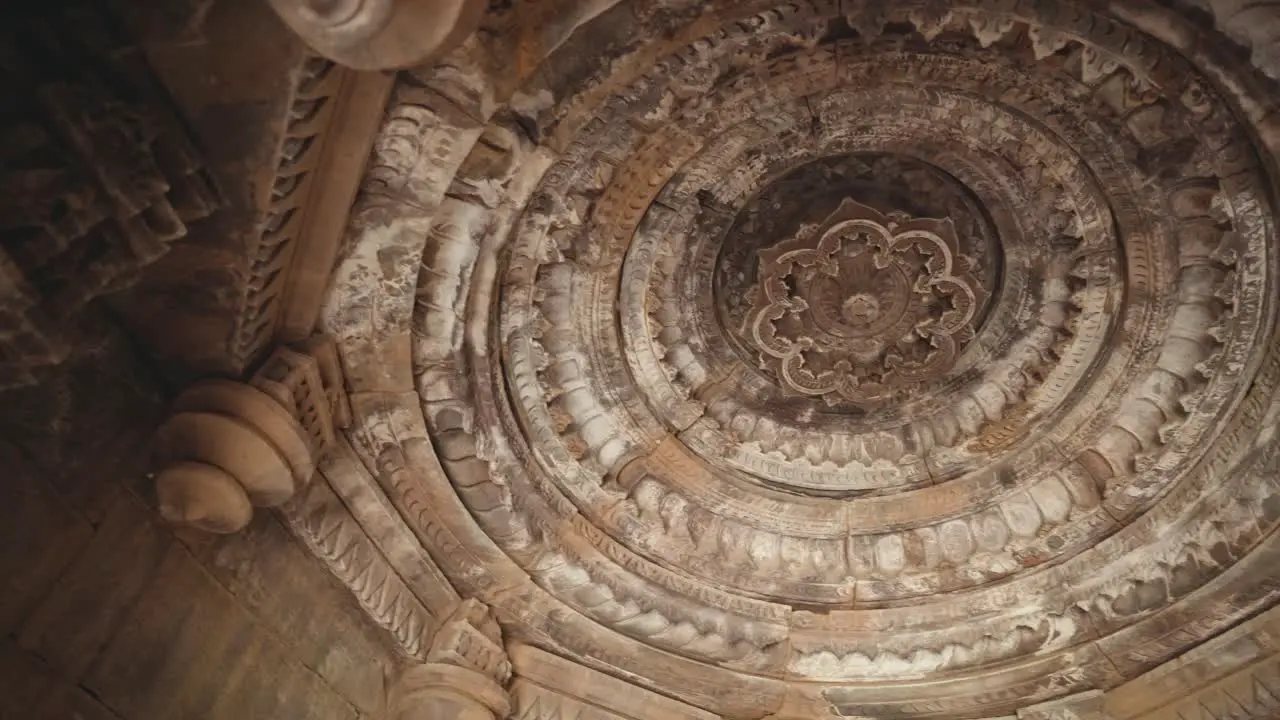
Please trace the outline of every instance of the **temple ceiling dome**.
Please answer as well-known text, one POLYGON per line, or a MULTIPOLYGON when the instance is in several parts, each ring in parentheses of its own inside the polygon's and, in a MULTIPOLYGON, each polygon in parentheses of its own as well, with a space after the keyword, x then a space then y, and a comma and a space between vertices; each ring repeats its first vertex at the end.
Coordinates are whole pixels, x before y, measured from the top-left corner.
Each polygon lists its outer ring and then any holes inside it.
POLYGON ((560 23, 538 24, 536 2, 493 13, 479 34, 438 66, 403 72, 374 154, 323 320, 347 359, 359 449, 412 529, 454 537, 458 551, 437 560, 451 577, 540 641, 717 712, 790 692, 847 715, 942 717, 993 715, 1031 699, 1114 685, 1216 630, 1194 627, 1182 642, 1166 637, 1185 607, 1243 614, 1262 601, 1232 584, 1279 518, 1276 443, 1256 439, 1277 412, 1274 85, 1180 16, 1144 3, 1043 2, 806 2, 559 3, 560 23), (448 497, 426 490, 422 476, 448 478, 448 497), (930 711, 930 696, 960 703, 930 711))

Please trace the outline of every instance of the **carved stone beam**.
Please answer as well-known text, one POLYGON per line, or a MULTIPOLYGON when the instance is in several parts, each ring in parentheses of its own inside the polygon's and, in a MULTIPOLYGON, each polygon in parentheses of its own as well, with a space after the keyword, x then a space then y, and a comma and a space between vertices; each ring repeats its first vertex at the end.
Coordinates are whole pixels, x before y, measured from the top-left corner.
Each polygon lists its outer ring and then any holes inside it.
POLYGON ((1017 720, 1110 720, 1111 716, 1107 712, 1104 705, 1104 692, 1097 690, 1091 690, 1017 710, 1017 720))
POLYGON ((478 27, 486 5, 485 0, 271 0, 271 5, 284 21, 316 52, 341 64, 360 70, 376 70, 402 68, 431 62, 458 45, 478 27))
POLYGON ((161 515, 168 521, 222 534, 239 531, 250 521, 253 507, 275 507, 285 502, 312 479, 318 460, 334 445, 335 429, 347 426, 351 418, 336 349, 332 339, 318 336, 296 346, 278 348, 247 383, 216 378, 196 383, 181 394, 155 437, 156 487, 161 515))
POLYGON ((468 599, 463 601, 437 632, 425 663, 407 668, 392 689, 388 704, 390 720, 500 720, 510 713, 510 699, 504 687, 511 677, 511 666, 502 643, 500 628, 485 605, 475 600, 468 599))

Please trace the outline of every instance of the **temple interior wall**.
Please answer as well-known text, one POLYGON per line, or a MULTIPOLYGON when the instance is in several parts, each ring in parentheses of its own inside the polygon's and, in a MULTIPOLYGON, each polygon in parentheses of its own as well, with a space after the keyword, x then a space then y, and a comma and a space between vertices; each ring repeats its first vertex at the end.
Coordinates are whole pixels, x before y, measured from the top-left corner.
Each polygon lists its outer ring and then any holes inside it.
POLYGON ((149 436, 166 403, 166 394, 135 354, 124 334, 103 322, 95 343, 40 385, 7 393, 0 423, 0 579, 0 679, 0 717, 147 720, 162 718, 307 718, 337 720, 378 717, 393 657, 388 643, 366 619, 348 592, 298 543, 275 515, 261 512, 244 533, 222 537, 168 527, 156 515, 146 474, 149 436))

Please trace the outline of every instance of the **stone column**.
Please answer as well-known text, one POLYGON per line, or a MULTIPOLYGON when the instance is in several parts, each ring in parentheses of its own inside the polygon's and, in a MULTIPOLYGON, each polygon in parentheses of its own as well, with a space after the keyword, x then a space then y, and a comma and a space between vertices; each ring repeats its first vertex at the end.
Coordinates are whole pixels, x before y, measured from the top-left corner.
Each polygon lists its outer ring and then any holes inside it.
POLYGON ((510 713, 510 702, 504 687, 511 675, 511 667, 501 640, 500 628, 485 605, 476 600, 464 600, 435 635, 426 663, 410 667, 402 674, 390 693, 388 720, 500 720, 510 713))
POLYGON ((335 345, 329 338, 317 337, 294 347, 279 347, 247 382, 219 379, 200 381, 183 392, 175 402, 168 420, 158 429, 155 439, 156 490, 161 514, 168 521, 218 533, 237 532, 250 522, 253 507, 273 507, 284 503, 312 479, 317 463, 334 444, 335 430, 349 423, 350 415, 335 345))
POLYGON ((385 70, 429 63, 455 47, 476 30, 486 7, 486 0, 271 0, 271 5, 291 29, 316 52, 340 64, 359 70, 385 70))

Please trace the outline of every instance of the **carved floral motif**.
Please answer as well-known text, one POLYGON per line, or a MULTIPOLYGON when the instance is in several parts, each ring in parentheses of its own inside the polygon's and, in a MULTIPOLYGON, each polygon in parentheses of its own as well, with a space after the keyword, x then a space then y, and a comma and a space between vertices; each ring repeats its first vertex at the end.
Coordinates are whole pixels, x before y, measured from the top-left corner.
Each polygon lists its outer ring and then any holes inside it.
POLYGON ((872 208, 847 200, 806 237, 793 238, 761 252, 759 278, 746 333, 760 353, 761 365, 772 369, 790 391, 824 397, 830 405, 842 398, 856 404, 875 405, 892 399, 896 392, 909 392, 922 381, 948 373, 961 350, 974 336, 974 322, 986 294, 970 272, 974 261, 960 254, 952 221, 884 216, 872 208))

